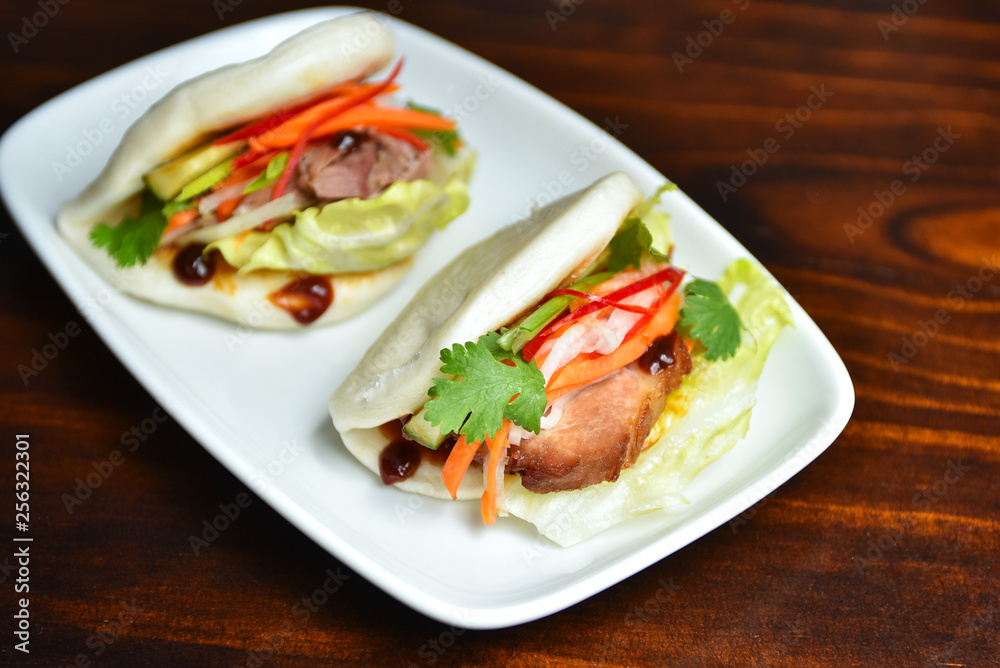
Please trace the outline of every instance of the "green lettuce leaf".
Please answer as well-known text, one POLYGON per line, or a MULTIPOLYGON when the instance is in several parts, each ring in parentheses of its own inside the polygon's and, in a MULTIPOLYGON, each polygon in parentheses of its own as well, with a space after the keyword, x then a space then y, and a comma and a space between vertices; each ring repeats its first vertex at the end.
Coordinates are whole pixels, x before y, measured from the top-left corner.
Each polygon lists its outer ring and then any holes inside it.
POLYGON ((441 229, 466 210, 469 204, 468 185, 474 162, 474 153, 470 151, 463 162, 449 165, 450 175, 438 181, 427 179, 395 183, 379 196, 371 199, 350 198, 331 203, 321 208, 311 207, 295 214, 295 224, 284 223, 267 232, 252 231, 241 240, 231 237, 209 244, 209 249, 218 249, 228 263, 242 272, 264 269, 303 271, 311 273, 334 273, 368 271, 385 267, 413 254, 435 230, 441 229))
POLYGON ((687 503, 681 492, 702 469, 730 450, 747 433, 752 409, 756 402, 755 392, 768 353, 783 328, 794 323, 781 289, 753 261, 742 259, 732 263, 717 282, 733 303, 747 328, 748 338, 734 356, 725 361, 709 362, 703 352, 692 355, 693 370, 669 399, 667 408, 654 429, 663 429, 659 440, 641 454, 635 466, 622 472, 618 481, 591 486, 581 490, 544 494, 536 494, 525 490, 517 476, 508 476, 505 486, 505 506, 509 513, 535 524, 539 532, 561 545, 568 546, 635 516, 669 506, 687 503))

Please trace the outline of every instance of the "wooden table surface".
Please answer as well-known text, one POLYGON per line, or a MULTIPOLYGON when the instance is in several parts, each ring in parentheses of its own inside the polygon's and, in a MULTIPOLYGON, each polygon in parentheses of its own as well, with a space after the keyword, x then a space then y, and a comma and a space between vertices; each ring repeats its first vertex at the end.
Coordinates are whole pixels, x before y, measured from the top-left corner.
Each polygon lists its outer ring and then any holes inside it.
MULTIPOLYGON (((854 378, 858 404, 846 429, 815 462, 747 513, 605 592, 543 620, 499 631, 456 631, 409 609, 350 571, 253 496, 241 519, 196 558, 186 536, 244 487, 171 419, 156 423, 156 404, 112 355, 50 277, 6 215, 0 223, 0 356, 4 450, 11 461, 0 466, 0 497, 11 500, 15 433, 32 435, 31 654, 14 652, 11 632, 16 569, 12 543, 0 549, 5 622, 0 663, 49 665, 282 666, 317 665, 476 666, 679 665, 998 666, 1000 601, 1000 159, 1000 10, 990 0, 699 1, 682 3, 594 0, 479 2, 401 0, 399 4, 373 3, 495 62, 598 123, 619 117, 624 143, 677 183, 768 267, 825 332, 854 378), (63 497, 118 445, 124 431, 156 427, 84 504, 68 514, 63 497), (27 385, 16 369, 69 323, 82 331, 27 385), (323 586, 328 568, 346 577, 337 594, 310 614, 293 614, 294 605, 323 586)), ((27 25, 46 2, 3 1, 2 128, 46 100, 111 68, 173 43, 301 4, 274 0, 147 3, 106 0, 49 0, 59 10, 34 35, 27 25)), ((5 537, 15 532, 11 508, 0 514, 5 537)))

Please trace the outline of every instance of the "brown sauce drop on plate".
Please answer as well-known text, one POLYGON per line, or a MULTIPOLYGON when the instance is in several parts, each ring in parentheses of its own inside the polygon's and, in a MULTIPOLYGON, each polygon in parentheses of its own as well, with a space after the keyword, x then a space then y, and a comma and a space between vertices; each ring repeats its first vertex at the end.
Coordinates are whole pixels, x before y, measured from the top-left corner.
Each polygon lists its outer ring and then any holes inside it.
POLYGON ((294 279, 278 290, 270 294, 269 298, 272 303, 288 312, 296 321, 303 325, 307 325, 317 320, 329 307, 332 303, 334 295, 334 289, 328 276, 311 275, 294 279))
POLYGON ((175 255, 172 262, 172 267, 175 278, 182 284, 194 287, 204 286, 214 277, 217 253, 215 250, 207 256, 204 255, 205 245, 201 244, 190 244, 180 249, 175 255))

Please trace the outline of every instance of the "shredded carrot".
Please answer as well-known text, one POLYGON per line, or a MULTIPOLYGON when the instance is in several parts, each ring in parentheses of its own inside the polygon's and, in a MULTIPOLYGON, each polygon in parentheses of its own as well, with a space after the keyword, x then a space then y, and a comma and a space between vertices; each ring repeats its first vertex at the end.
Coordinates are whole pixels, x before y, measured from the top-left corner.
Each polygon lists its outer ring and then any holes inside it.
POLYGON ((347 95, 356 91, 361 85, 356 81, 352 80, 332 87, 309 102, 263 116, 214 141, 213 145, 219 145, 254 136, 280 124, 300 112, 326 99, 347 95))
POLYGON ((194 208, 180 210, 174 213, 169 218, 164 232, 168 232, 186 225, 194 220, 198 215, 198 210, 194 208))
POLYGON ((265 129, 280 134, 296 128, 299 132, 315 123, 320 123, 336 116, 351 108, 372 100, 377 96, 388 91, 401 69, 404 60, 400 59, 389 75, 384 81, 361 86, 351 94, 326 100, 313 105, 277 126, 265 129))
POLYGON ((468 442, 463 435, 458 440, 448 457, 442 471, 442 479, 453 499, 457 499, 457 492, 461 481, 480 447, 480 442, 468 442))
POLYGON ((220 223, 230 218, 242 198, 242 196, 225 200, 216 207, 216 215, 217 219, 220 223))
POLYGON ((642 331, 631 339, 623 342, 613 353, 589 359, 582 355, 570 362, 553 374, 549 381, 546 393, 548 402, 568 391, 602 377, 638 359, 647 349, 653 340, 672 331, 676 323, 680 304, 680 295, 674 292, 661 306, 642 331), (564 390, 557 395, 556 390, 564 390))
MULTIPOLYGON (((317 127, 313 135, 316 138, 330 136, 342 130, 363 126, 386 126, 403 129, 453 130, 458 124, 452 119, 434 114, 409 109, 373 106, 356 106, 323 122, 317 127)), ((258 136, 260 144, 269 148, 281 149, 294 145, 304 129, 300 126, 291 127, 289 122, 280 127, 258 136)))
POLYGON ((410 132, 386 126, 379 126, 378 129, 383 134, 400 139, 410 144, 421 151, 427 151, 430 147, 428 143, 410 132))
POLYGON ((295 143, 288 160, 282 173, 275 184, 272 197, 273 200, 277 199, 283 195, 290 181, 296 167, 305 150, 306 145, 320 121, 317 120, 312 122, 310 126, 305 129, 295 143))
POLYGON ((247 180, 255 177, 264 171, 269 161, 277 154, 274 150, 267 153, 260 155, 251 162, 234 169, 227 177, 212 187, 213 192, 221 189, 247 180))
POLYGON ((507 444, 507 437, 511 423, 504 419, 501 428, 492 439, 487 434, 486 441, 489 452, 489 458, 486 476, 486 488, 481 499, 481 510, 484 524, 489 525, 495 523, 497 492, 497 469, 500 463, 503 451, 507 444))

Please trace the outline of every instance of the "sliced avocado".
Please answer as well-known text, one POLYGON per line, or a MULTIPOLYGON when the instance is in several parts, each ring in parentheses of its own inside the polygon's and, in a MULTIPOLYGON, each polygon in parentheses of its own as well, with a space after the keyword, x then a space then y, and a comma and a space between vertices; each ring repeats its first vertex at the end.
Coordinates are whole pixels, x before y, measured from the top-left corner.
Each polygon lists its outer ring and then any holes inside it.
POLYGON ((184 187, 177 196, 175 200, 184 201, 188 200, 213 186, 227 177, 233 170, 233 159, 228 159, 212 168, 186 185, 184 187))
POLYGON ((216 146, 210 143, 201 145, 166 162, 147 173, 143 177, 150 191, 163 201, 174 199, 185 186, 226 160, 241 152, 246 146, 245 142, 240 141, 216 146))
POLYGON ((424 407, 409 420, 402 428, 405 435, 429 449, 436 450, 445 439, 445 435, 441 433, 440 428, 431 424, 426 418, 427 409, 424 407))

